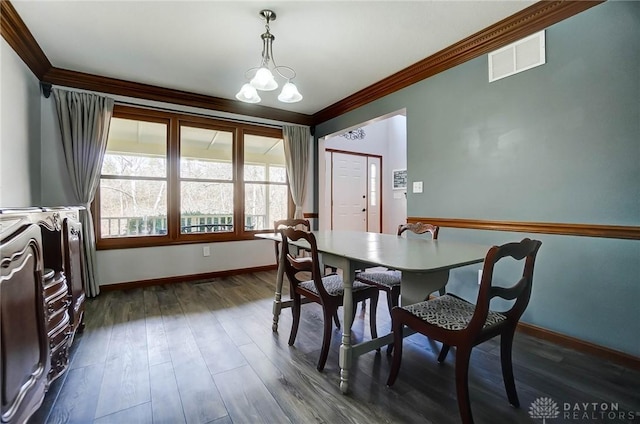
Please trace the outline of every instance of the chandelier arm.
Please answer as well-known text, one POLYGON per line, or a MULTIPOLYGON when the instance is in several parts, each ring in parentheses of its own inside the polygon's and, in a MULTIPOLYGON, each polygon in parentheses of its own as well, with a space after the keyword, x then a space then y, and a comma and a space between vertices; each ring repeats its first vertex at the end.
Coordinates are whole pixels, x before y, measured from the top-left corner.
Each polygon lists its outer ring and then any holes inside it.
MULTIPOLYGON (((293 80, 296 76, 297 75, 295 71, 291 67, 280 65, 282 66, 276 66, 274 67, 273 71, 274 71, 283 78, 289 81, 293 80), (280 71, 283 70, 288 71, 284 73, 280 71), (287 72, 289 73, 287 76, 287 72)), ((275 65, 275 61, 274 64, 275 65)))

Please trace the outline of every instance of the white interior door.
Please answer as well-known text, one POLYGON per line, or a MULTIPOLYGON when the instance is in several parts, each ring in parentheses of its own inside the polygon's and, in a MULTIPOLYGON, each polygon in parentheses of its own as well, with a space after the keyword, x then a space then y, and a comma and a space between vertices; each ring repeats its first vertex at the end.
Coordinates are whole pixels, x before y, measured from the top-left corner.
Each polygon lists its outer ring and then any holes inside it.
POLYGON ((332 152, 332 229, 339 230, 367 231, 367 157, 363 156, 332 152))

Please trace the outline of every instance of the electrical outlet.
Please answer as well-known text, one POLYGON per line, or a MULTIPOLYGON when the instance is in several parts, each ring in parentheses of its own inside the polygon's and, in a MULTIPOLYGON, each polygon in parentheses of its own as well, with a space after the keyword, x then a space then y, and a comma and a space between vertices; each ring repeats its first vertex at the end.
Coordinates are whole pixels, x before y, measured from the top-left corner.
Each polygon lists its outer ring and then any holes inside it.
POLYGON ((210 256, 210 246, 203 246, 203 257, 207 257, 210 256))
POLYGON ((421 181, 415 181, 417 182, 413 182, 413 193, 422 193, 423 191, 423 182, 421 181))

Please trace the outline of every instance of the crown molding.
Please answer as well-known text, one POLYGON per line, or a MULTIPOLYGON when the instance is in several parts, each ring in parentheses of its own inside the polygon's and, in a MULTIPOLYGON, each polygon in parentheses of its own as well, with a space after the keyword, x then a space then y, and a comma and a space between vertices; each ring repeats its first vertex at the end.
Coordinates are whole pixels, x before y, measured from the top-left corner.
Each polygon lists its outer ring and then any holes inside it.
POLYGON ((566 223, 534 222, 500 221, 469 219, 426 217, 408 217, 406 221, 410 223, 419 222, 426 222, 443 227, 484 230, 550 234, 557 235, 596 237, 618 239, 625 239, 640 240, 640 226, 625 226, 594 224, 578 224, 566 223))
POLYGON ((195 107, 291 123, 306 125, 312 125, 311 115, 302 114, 263 106, 246 104, 238 101, 150 85, 52 67, 41 79, 45 82, 50 84, 111 94, 195 107))
POLYGON ((604 0, 588 1, 541 1, 432 55, 380 81, 357 92, 314 114, 313 118, 314 126, 353 110, 427 78, 511 43, 548 27, 554 24, 604 2, 604 0))
POLYGON ((48 59, 29 30, 12 5, 8 0, 2 0, 0 6, 0 31, 2 36, 34 74, 38 79, 42 79, 42 77, 52 66, 48 59))

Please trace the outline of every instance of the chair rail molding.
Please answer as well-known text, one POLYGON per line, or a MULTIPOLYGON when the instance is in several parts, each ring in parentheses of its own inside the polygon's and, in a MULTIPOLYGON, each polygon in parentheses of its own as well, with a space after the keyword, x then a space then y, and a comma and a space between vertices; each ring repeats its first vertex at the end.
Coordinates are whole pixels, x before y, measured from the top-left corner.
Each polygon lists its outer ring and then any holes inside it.
POLYGON ((594 224, 583 224, 540 222, 499 221, 472 219, 448 218, 426 217, 408 217, 407 222, 411 223, 420 221, 427 222, 442 227, 484 230, 535 233, 576 236, 609 238, 620 239, 631 239, 636 240, 640 239, 640 226, 625 226, 594 224))

